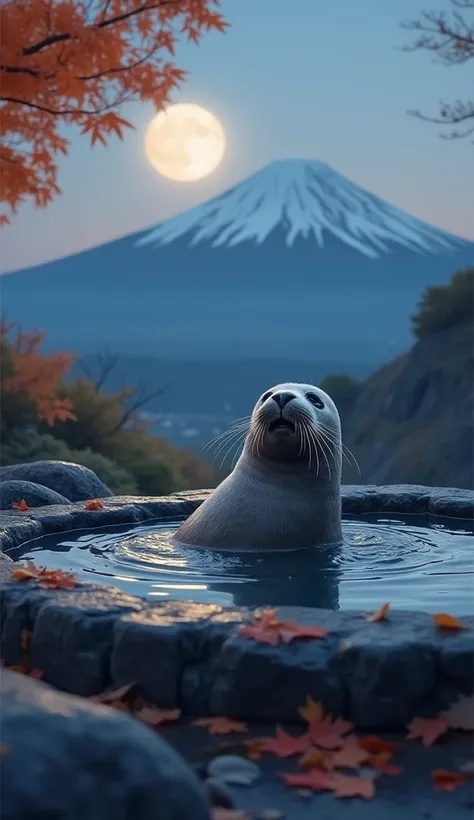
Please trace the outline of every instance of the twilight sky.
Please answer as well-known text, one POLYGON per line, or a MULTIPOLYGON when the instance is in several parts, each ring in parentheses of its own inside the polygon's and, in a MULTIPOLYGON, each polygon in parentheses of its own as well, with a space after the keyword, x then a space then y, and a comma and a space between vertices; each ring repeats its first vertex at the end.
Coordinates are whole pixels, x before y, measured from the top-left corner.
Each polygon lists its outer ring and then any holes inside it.
MULTIPOLYGON (((435 64, 427 53, 404 53, 398 50, 411 36, 399 28, 399 21, 418 15, 424 0, 330 0, 291 0, 222 0, 222 11, 232 26, 225 35, 206 35, 199 47, 183 43, 177 54, 178 65, 190 73, 174 100, 201 103, 219 117, 227 133, 228 151, 222 166, 208 178, 198 183, 169 182, 159 176, 145 160, 143 148, 144 131, 154 112, 151 106, 136 103, 122 112, 137 128, 127 132, 123 142, 113 138, 107 148, 89 145, 88 139, 72 129, 66 134, 72 139, 69 155, 61 160, 59 181, 64 193, 43 211, 27 206, 0 235, 0 271, 36 264, 111 240, 153 224, 217 194, 275 158, 299 157, 321 159, 361 186, 426 221, 474 240, 474 149, 470 141, 439 140, 437 127, 407 116, 406 110, 419 107, 427 113, 436 113, 438 101, 470 96, 471 73, 468 66, 446 68, 435 64)), ((448 0, 433 0, 429 7, 448 8, 448 0)))

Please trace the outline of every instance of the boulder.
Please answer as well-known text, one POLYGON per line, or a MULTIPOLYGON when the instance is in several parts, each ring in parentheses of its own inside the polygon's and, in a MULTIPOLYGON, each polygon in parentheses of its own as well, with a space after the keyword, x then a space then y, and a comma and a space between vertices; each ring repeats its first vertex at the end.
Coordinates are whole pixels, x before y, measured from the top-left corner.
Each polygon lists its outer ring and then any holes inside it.
POLYGON ((73 502, 113 496, 113 492, 102 482, 92 470, 78 464, 53 460, 51 461, 40 461, 0 467, 0 482, 16 480, 36 483, 52 490, 73 502))
POLYGON ((49 488, 30 481, 18 480, 9 480, 0 482, 0 509, 4 510, 11 509, 14 502, 25 500, 28 506, 32 508, 53 505, 63 505, 71 503, 69 499, 49 488))
POLYGON ((1 674, 2 801, 2 820, 134 820, 190 820, 209 820, 210 814, 204 786, 190 767, 159 735, 128 716, 78 697, 67 695, 31 678, 5 670, 1 674))

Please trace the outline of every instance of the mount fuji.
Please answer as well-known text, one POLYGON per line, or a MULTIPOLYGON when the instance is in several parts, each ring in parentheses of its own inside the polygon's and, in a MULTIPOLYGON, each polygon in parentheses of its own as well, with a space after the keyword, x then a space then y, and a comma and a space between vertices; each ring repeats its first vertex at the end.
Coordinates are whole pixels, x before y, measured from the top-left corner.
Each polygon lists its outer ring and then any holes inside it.
POLYGON ((410 342, 410 317, 425 286, 446 282, 455 270, 474 263, 474 244, 424 223, 361 188, 320 161, 294 159, 274 162, 215 198, 152 227, 95 248, 39 266, 6 274, 0 279, 2 311, 10 319, 46 331, 50 344, 85 354, 95 352, 105 344, 126 355, 190 361, 233 361, 237 359, 360 362, 375 366, 403 350, 410 342))

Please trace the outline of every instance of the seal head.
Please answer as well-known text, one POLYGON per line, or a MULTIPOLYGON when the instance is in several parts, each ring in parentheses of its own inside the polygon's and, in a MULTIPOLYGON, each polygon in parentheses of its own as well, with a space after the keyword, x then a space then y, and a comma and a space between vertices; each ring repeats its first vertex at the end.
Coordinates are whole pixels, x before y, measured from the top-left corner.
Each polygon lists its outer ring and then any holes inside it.
POLYGON ((265 391, 254 407, 242 453, 233 471, 183 524, 176 533, 176 541, 187 545, 238 550, 285 550, 340 543, 342 539, 340 486, 342 463, 341 427, 337 409, 330 397, 322 390, 310 384, 283 383, 265 391))

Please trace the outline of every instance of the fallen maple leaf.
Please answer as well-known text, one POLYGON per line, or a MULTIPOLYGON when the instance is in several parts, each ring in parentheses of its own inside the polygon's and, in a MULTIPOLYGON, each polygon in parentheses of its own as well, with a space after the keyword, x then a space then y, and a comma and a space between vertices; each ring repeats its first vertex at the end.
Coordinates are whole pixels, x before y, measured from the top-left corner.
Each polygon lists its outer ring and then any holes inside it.
POLYGON ((375 622, 385 620, 388 612, 390 608, 390 603, 385 603, 379 607, 374 613, 364 616, 367 621, 371 622, 375 622))
POLYGON ((299 766, 305 769, 318 768, 327 769, 330 765, 331 752, 313 747, 311 746, 302 756, 299 761, 299 766))
POLYGON ((367 764, 379 770, 388 775, 397 775, 401 773, 401 768, 391 762, 392 753, 389 751, 383 751, 371 755, 367 764))
POLYGON ((460 695, 457 701, 451 705, 448 709, 442 712, 439 717, 445 720, 449 728, 456 729, 460 729, 466 731, 474 731, 474 695, 460 695))
POLYGON ((25 565, 17 567, 11 574, 11 580, 18 581, 35 580, 40 587, 47 589, 71 589, 77 586, 78 582, 74 573, 66 572, 59 569, 55 570, 44 567, 38 567, 29 559, 25 565))
POLYGON ((182 713, 180 709, 169 709, 169 710, 152 707, 143 707, 134 713, 134 717, 143 723, 151 727, 156 727, 164 723, 176 722, 180 718, 182 713))
POLYGON ((321 639, 325 637, 329 634, 329 630, 323 628, 315 625, 299 625, 292 622, 280 624, 278 632, 282 642, 287 644, 296 639, 302 639, 306 638, 311 639, 321 639))
POLYGON ((260 760, 262 752, 261 751, 261 741, 258 739, 252 739, 245 742, 245 753, 248 759, 254 761, 260 760))
POLYGON ((334 752, 330 760, 331 767, 338 768, 352 768, 356 769, 360 767, 360 765, 369 759, 369 753, 358 745, 356 738, 351 739, 345 738, 344 744, 342 748, 334 752))
POLYGON ((10 577, 14 581, 23 581, 35 579, 37 576, 29 570, 24 567, 20 567, 13 570, 10 577))
POLYGON ((469 775, 443 769, 437 769, 432 772, 432 779, 434 788, 439 791, 451 792, 463 785, 469 780, 469 775))
POLYGON ((445 629, 458 630, 463 630, 468 628, 458 619, 451 615, 446 613, 439 613, 437 614, 433 614, 432 617, 436 624, 441 628, 445 629))
POLYGON ((307 750, 310 745, 310 740, 307 734, 296 737, 289 734, 280 727, 276 727, 275 737, 268 737, 260 738, 260 751, 273 753, 279 757, 284 758, 301 753, 307 750))
POLYGON ((267 625, 263 625, 259 622, 254 624, 249 624, 238 629, 240 635, 246 638, 255 640, 255 641, 273 646, 277 646, 281 640, 278 632, 275 628, 271 628, 267 625))
POLYGON ((306 701, 304 706, 298 708, 299 715, 308 723, 316 723, 322 720, 324 716, 323 708, 321 703, 315 701, 311 696, 307 696, 306 701))
POLYGON ((358 740, 360 747, 371 754, 376 754, 384 752, 388 752, 393 753, 399 749, 399 744, 394 742, 384 740, 378 736, 373 735, 367 736, 358 740))
POLYGON ((331 788, 336 798, 346 798, 358 796, 368 799, 373 799, 375 792, 375 785, 373 780, 369 778, 365 778, 342 775, 335 775, 332 782, 331 788))
POLYGON ((103 509, 105 506, 103 502, 99 499, 95 499, 93 500, 89 500, 85 502, 84 507, 85 510, 96 510, 103 509))
POLYGON ((208 728, 210 734, 215 735, 221 735, 233 733, 246 733, 248 730, 245 723, 235 721, 226 717, 218 717, 200 718, 193 721, 193 725, 208 728))
POLYGON ((331 715, 327 715, 322 720, 310 723, 308 729, 311 740, 314 745, 326 749, 337 749, 344 745, 344 735, 353 728, 353 724, 340 718, 333 719, 331 715))
POLYGON ((281 776, 287 786, 297 788, 308 788, 314 791, 331 790, 334 779, 334 775, 332 773, 315 768, 311 768, 308 772, 300 773, 281 773, 281 776))
POLYGON ((439 737, 440 737, 448 730, 448 725, 445 719, 440 717, 434 718, 424 718, 418 717, 413 719, 407 727, 409 731, 407 739, 411 740, 416 739, 420 739, 426 747, 433 745, 439 737))
POLYGON ((16 502, 12 502, 12 509, 16 510, 17 511, 28 511, 29 507, 25 499, 21 499, 20 501, 16 502))

